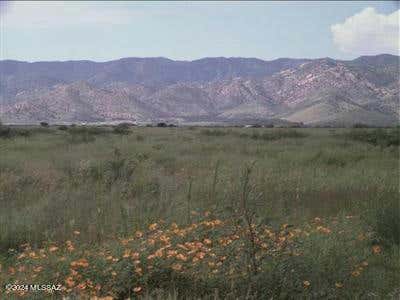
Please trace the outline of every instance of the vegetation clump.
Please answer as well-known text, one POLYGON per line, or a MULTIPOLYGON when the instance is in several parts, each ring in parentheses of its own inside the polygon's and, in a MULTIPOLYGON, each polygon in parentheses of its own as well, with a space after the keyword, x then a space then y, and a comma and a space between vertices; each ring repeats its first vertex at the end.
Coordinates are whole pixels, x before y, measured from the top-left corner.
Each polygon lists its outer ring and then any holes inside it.
POLYGON ((113 133, 117 134, 124 135, 130 134, 130 129, 129 131, 130 125, 127 123, 122 123, 120 124, 119 124, 113 128, 113 133))
POLYGON ((356 128, 345 134, 346 138, 359 141, 364 142, 371 144, 375 146, 387 147, 394 146, 400 146, 400 128, 382 129, 383 128, 373 129, 362 129, 356 128))
MULTIPOLYGON (((228 219, 219 219, 209 212, 191 211, 193 222, 186 226, 160 221, 149 224, 147 228, 134 231, 123 237, 111 240, 93 249, 82 241, 79 230, 75 230, 69 239, 58 243, 48 242, 39 248, 24 243, 3 268, 2 281, 14 283, 34 278, 46 282, 61 283, 61 290, 53 293, 41 292, 44 298, 53 295, 79 297, 108 297, 115 299, 145 296, 157 291, 166 295, 175 293, 178 299, 192 297, 225 299, 230 297, 255 299, 276 298, 296 299, 313 297, 336 298, 362 298, 372 292, 379 296, 389 295, 399 276, 385 261, 386 249, 379 244, 371 244, 371 233, 359 231, 359 220, 350 216, 340 219, 324 219, 317 217, 301 226, 285 224, 274 227, 252 223, 247 224, 228 219), (385 284, 389 290, 375 290, 376 286, 385 284), (376 264, 383 264, 388 269, 376 268, 376 264), (253 249, 248 243, 250 237, 253 241, 253 249), (376 279, 371 284, 370 275, 376 279), (351 225, 352 231, 346 230, 351 225)), ((27 296, 26 291, 6 291, 7 296, 27 296)))

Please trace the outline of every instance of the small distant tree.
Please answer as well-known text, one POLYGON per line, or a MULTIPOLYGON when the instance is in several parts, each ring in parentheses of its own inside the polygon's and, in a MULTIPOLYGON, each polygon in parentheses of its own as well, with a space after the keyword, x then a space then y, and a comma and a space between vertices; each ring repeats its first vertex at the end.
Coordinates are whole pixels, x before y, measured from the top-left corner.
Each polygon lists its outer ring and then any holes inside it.
POLYGON ((369 126, 367 124, 361 123, 355 123, 353 126, 353 128, 368 128, 369 126))
POLYGON ((165 124, 167 123, 161 122, 157 124, 157 127, 166 127, 169 125, 165 124))
POLYGON ((44 127, 48 127, 50 125, 46 122, 40 122, 40 126, 44 127))
POLYGON ((60 130, 64 131, 68 130, 68 126, 65 125, 61 125, 57 128, 60 130))
POLYGON ((129 134, 130 132, 129 127, 130 126, 125 123, 120 123, 122 124, 119 124, 113 128, 113 132, 117 134, 129 134))

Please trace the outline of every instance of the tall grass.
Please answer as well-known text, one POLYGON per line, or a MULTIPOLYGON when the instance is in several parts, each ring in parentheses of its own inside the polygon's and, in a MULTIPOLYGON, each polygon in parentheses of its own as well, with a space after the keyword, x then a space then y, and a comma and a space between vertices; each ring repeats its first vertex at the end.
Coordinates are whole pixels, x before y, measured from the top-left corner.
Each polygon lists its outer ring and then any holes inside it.
MULTIPOLYGON (((110 128, 74 127, 63 131, 50 128, 34 129, 26 136, 15 135, 11 138, 0 139, 0 247, 3 254, 12 248, 19 252, 21 244, 28 243, 33 247, 40 247, 50 242, 62 243, 71 238, 75 230, 80 232, 79 239, 85 243, 81 247, 96 248, 118 237, 126 237, 156 221, 175 222, 183 226, 192 224, 198 212, 210 211, 214 215, 226 220, 244 220, 250 234, 244 241, 252 249, 240 263, 249 262, 254 271, 262 268, 262 273, 254 272, 250 283, 247 279, 234 287, 236 292, 243 289, 255 298, 265 295, 286 298, 331 296, 331 286, 322 277, 331 275, 330 284, 336 279, 331 276, 343 276, 335 271, 335 266, 342 266, 341 256, 360 255, 376 244, 388 249, 383 260, 376 259, 377 270, 395 261, 399 242, 398 204, 399 192, 398 145, 393 143, 395 131, 388 129, 372 133, 378 142, 371 142, 369 129, 258 129, 244 129, 238 128, 193 130, 189 128, 122 128, 122 134, 110 128), (369 235, 362 246, 347 253, 342 247, 351 247, 336 234, 333 240, 317 239, 301 246, 307 258, 287 258, 262 265, 251 260, 258 251, 251 236, 253 222, 257 226, 302 226, 314 218, 340 218, 343 230, 365 232, 369 235), (303 285, 304 280, 318 282, 318 289, 307 295, 303 285), (357 225, 346 223, 346 215, 356 216, 360 221, 357 225), (369 133, 354 134, 354 130, 365 130, 369 133), (290 273, 292 269, 298 270, 299 274, 290 273), (251 164, 251 172, 244 171, 251 164), (313 266, 311 271, 307 271, 307 266, 313 266)), ((382 295, 395 288, 391 275, 377 272, 389 281, 386 287, 382 281, 375 285, 372 292, 382 295)), ((352 286, 355 296, 364 297, 360 287, 367 281, 362 281, 352 286)), ((219 296, 224 298, 224 283, 217 283, 219 296)), ((167 294, 177 286, 163 286, 167 294)), ((3 255, 4 261, 13 260, 13 256, 3 255)), ((214 292, 202 285, 209 297, 214 292)), ((180 279, 190 285, 190 277, 180 279)), ((346 292, 344 297, 353 295, 346 292)))

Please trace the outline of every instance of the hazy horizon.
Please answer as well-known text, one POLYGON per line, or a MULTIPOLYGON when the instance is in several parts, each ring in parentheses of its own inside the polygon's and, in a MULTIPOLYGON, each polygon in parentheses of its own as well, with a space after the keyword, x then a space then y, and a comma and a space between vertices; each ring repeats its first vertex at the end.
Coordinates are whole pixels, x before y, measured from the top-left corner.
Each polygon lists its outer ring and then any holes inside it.
POLYGON ((121 60, 124 59, 163 59, 172 61, 177 62, 192 62, 207 59, 252 59, 264 61, 268 62, 277 60, 282 59, 287 59, 300 60, 304 59, 309 60, 330 59, 340 61, 351 61, 357 59, 361 57, 372 57, 385 55, 392 56, 400 56, 400 55, 385 53, 379 53, 381 54, 369 55, 361 55, 351 59, 338 59, 331 57, 318 57, 314 58, 306 57, 279 57, 272 59, 267 60, 256 57, 239 57, 241 56, 233 57, 220 56, 206 57, 202 57, 191 60, 182 60, 172 59, 168 57, 161 56, 155 57, 141 57, 131 56, 121 57, 113 59, 103 61, 86 59, 60 60, 42 60, 30 61, 26 60, 6 59, 0 59, 0 61, 14 61, 30 63, 49 62, 71 62, 84 61, 96 63, 102 63, 121 60))

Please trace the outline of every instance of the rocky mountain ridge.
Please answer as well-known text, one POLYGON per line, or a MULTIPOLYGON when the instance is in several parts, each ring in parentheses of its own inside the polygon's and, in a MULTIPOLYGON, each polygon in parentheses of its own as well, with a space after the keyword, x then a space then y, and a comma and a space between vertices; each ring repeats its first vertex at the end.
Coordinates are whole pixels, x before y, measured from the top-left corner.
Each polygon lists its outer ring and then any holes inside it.
POLYGON ((329 124, 345 126, 357 122, 383 126, 399 123, 399 56, 385 55, 366 56, 350 61, 339 61, 328 58, 318 59, 279 59, 272 61, 241 58, 207 58, 194 61, 175 61, 163 58, 128 58, 102 63, 86 61, 54 62, 41 62, 31 63, 15 61, 0 61, 0 119, 9 123, 36 123, 40 121, 57 123, 134 121, 132 122, 149 122, 159 120, 172 120, 178 122, 200 119, 212 122, 216 120, 229 122, 237 120, 256 119, 281 119, 313 125, 329 124))

